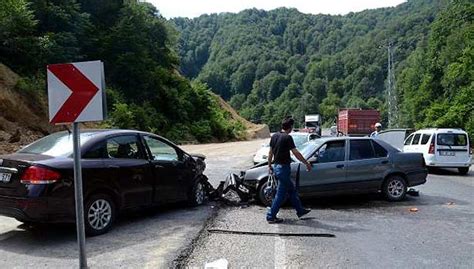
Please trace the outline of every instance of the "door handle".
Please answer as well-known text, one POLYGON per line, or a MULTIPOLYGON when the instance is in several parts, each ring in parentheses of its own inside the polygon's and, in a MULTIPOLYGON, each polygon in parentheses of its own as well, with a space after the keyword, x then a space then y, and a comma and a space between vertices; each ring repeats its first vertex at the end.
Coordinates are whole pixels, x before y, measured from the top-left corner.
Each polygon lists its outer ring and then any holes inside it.
POLYGON ((121 168, 117 165, 108 165, 108 168, 116 169, 121 168))
POLYGON ((154 167, 157 168, 164 168, 164 166, 157 164, 155 164, 154 167))
POLYGON ((340 164, 335 166, 337 167, 335 168, 343 168, 344 166, 344 164, 340 164))
POLYGON ((388 162, 388 160, 385 160, 380 163, 382 164, 387 164, 388 162))

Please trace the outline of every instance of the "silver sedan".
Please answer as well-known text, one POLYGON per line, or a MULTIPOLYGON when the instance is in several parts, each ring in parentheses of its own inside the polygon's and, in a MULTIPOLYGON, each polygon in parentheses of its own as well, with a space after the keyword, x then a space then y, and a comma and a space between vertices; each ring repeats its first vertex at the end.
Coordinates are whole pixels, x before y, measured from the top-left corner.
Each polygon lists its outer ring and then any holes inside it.
MULTIPOLYGON (((404 199, 408 187, 425 184, 427 175, 427 169, 422 154, 418 153, 403 153, 383 141, 371 138, 336 137, 334 138, 323 138, 307 142, 300 150, 303 155, 314 167, 309 173, 295 158, 291 164, 292 178, 297 185, 301 197, 326 195, 382 192, 389 201, 398 201, 404 199)), ((267 185, 268 169, 266 163, 261 163, 242 173, 244 184, 255 191, 257 200, 266 205, 270 205, 272 197, 266 196, 264 190, 267 185)))

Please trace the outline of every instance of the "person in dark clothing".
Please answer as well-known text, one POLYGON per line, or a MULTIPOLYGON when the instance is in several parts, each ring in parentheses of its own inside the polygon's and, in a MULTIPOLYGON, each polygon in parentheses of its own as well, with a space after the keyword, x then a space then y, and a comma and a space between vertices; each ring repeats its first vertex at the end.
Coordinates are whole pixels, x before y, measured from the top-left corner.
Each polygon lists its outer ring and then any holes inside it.
POLYGON ((277 214, 287 194, 288 194, 293 207, 294 207, 299 218, 309 213, 312 210, 306 209, 302 206, 294 185, 290 178, 291 174, 291 169, 290 165, 291 161, 290 150, 298 160, 305 164, 307 171, 311 171, 312 166, 302 155, 296 148, 292 136, 289 135, 293 129, 294 120, 289 116, 282 121, 281 128, 282 130, 271 137, 269 154, 268 155, 268 162, 269 174, 274 173, 275 176, 278 182, 278 186, 275 198, 273 199, 271 208, 268 211, 266 217, 268 223, 278 223, 282 221, 281 219, 277 218, 277 214))

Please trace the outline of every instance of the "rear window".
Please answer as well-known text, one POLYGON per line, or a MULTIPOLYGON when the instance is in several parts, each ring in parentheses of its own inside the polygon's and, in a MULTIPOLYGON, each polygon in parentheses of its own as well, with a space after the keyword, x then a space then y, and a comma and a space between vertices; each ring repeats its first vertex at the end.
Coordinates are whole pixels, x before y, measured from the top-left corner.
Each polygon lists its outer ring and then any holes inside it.
POLYGON ((437 137, 437 143, 438 145, 455 146, 466 146, 467 144, 467 136, 464 134, 459 134, 445 133, 443 134, 438 134, 437 137))
MULTIPOLYGON (((18 153, 36 154, 40 154, 45 155, 56 157, 67 157, 73 154, 73 146, 72 133, 64 132, 59 132, 47 136, 33 143, 18 151, 18 153)), ((90 133, 80 133, 80 140, 81 146, 93 137, 94 133, 88 132, 90 133)))
POLYGON ((376 156, 374 151, 373 150, 370 140, 351 140, 350 143, 350 160, 355 160, 366 159, 375 158, 376 156))
POLYGON ((372 142, 375 152, 376 157, 379 158, 386 157, 388 153, 387 152, 384 148, 375 141, 372 140, 372 142))
POLYGON ((423 145, 427 144, 431 136, 431 134, 424 134, 422 135, 421 144, 423 145))

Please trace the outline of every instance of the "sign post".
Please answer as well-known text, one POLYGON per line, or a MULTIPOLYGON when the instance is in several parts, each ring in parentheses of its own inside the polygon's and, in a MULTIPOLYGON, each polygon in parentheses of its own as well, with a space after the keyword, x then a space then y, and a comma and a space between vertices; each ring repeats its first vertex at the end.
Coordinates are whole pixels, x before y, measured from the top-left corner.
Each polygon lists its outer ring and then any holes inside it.
POLYGON ((85 241, 85 229, 83 191, 81 161, 81 151, 79 122, 96 121, 104 121, 106 108, 105 99, 105 84, 103 63, 100 61, 47 65, 48 97, 50 124, 72 124, 73 155, 74 161, 74 175, 75 205, 78 247, 79 247, 79 260, 80 268, 87 268, 87 259, 85 241))
POLYGON ((80 268, 87 268, 87 261, 85 245, 85 233, 84 216, 83 193, 82 179, 81 160, 80 136, 79 134, 80 130, 77 122, 73 122, 73 144, 74 166, 74 177, 75 199, 76 220, 77 234, 78 243, 79 249, 79 256, 80 268))

